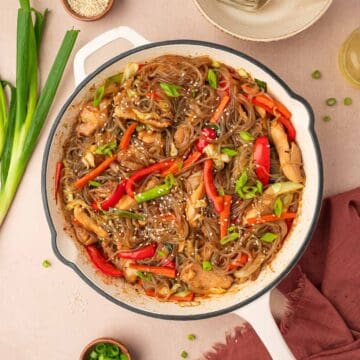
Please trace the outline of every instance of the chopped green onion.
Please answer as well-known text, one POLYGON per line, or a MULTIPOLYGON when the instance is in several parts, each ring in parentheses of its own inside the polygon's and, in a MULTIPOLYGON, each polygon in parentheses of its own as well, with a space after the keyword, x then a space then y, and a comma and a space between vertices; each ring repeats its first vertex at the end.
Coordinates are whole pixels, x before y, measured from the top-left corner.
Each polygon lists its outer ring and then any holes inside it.
POLYGON ((121 354, 120 356, 120 360, 128 360, 128 356, 125 354, 121 354))
POLYGON ((185 350, 181 352, 181 357, 183 358, 187 358, 188 356, 188 354, 185 350))
POLYGON ((349 97, 345 97, 343 101, 344 105, 348 106, 352 104, 352 99, 349 97))
POLYGON ((221 239, 220 242, 221 245, 224 245, 235 240, 239 238, 239 233, 232 232, 221 239))
POLYGON ((260 238, 260 240, 264 241, 265 242, 270 243, 274 241, 274 240, 278 238, 278 235, 270 232, 267 232, 263 234, 260 238))
POLYGON ((225 191, 223 187, 221 186, 218 191, 220 196, 224 196, 225 195, 225 191))
POLYGON ((326 114, 323 118, 323 121, 327 122, 331 121, 331 116, 327 115, 326 114))
POLYGON ((114 357, 120 354, 120 350, 119 347, 113 344, 108 344, 107 349, 107 355, 111 357, 114 357))
POLYGON ((142 280, 147 281, 151 281, 152 279, 152 275, 149 273, 145 274, 145 273, 141 271, 137 271, 137 276, 141 278, 142 280))
POLYGON ((230 233, 234 232, 236 228, 236 227, 237 226, 233 225, 229 227, 228 228, 227 232, 230 233))
POLYGON ((256 139, 249 133, 250 132, 245 131, 241 131, 240 133, 240 137, 245 141, 252 141, 256 139))
POLYGON ((235 150, 230 148, 221 148, 221 153, 225 154, 231 157, 235 156, 239 153, 235 150))
POLYGON ((176 182, 175 178, 173 174, 170 174, 165 177, 164 184, 156 186, 148 190, 141 193, 136 194, 135 196, 135 200, 139 203, 140 203, 152 200, 163 196, 169 194, 173 186, 176 182))
POLYGON ((187 336, 188 340, 193 341, 196 339, 196 335, 195 335, 191 333, 192 334, 188 334, 187 336))
POLYGON ((161 257, 165 257, 166 255, 164 251, 160 250, 156 250, 156 253, 161 257))
POLYGON ((208 77, 207 75, 208 82, 211 87, 215 89, 218 87, 218 81, 217 76, 214 70, 210 69, 208 71, 208 77))
POLYGON ((100 146, 95 150, 95 154, 102 155, 106 155, 111 156, 113 152, 117 147, 117 143, 115 140, 111 142, 100 146))
POLYGON ((47 268, 51 266, 51 262, 49 260, 45 260, 42 262, 42 266, 45 268, 47 268))
POLYGON ((315 70, 311 75, 313 79, 320 79, 322 76, 320 71, 319 70, 315 70))
POLYGON ((180 96, 180 92, 179 92, 182 88, 181 86, 160 82, 160 86, 164 91, 167 96, 172 97, 178 97, 180 96))
POLYGON ((96 188, 102 185, 101 184, 101 183, 97 181, 91 180, 90 182, 89 180, 89 185, 92 187, 96 188))
POLYGON ((266 92, 267 90, 267 83, 261 80, 255 78, 254 80, 256 84, 257 84, 260 89, 266 92))
POLYGON ((235 181, 235 190, 239 196, 241 198, 245 200, 251 199, 257 196, 257 193, 261 194, 263 189, 262 184, 258 181, 256 181, 256 185, 254 186, 250 186, 246 185, 248 180, 248 177, 246 169, 241 175, 239 179, 235 181))
POLYGON ((202 267, 204 271, 211 271, 212 269, 212 265, 210 261, 203 261, 202 263, 202 267))
POLYGON ((261 181, 257 180, 256 181, 256 185, 257 189, 260 194, 263 192, 263 185, 261 181))
POLYGON ((107 345, 104 343, 99 343, 95 346, 95 350, 100 354, 105 354, 107 349, 107 345))
POLYGON ((332 97, 333 98, 329 98, 326 100, 326 104, 329 106, 334 106, 337 102, 337 100, 336 99, 332 97))
POLYGON ((91 360, 97 360, 99 356, 99 354, 94 350, 92 350, 89 356, 91 360))
POLYGON ((141 214, 128 211, 124 210, 116 209, 117 208, 112 208, 108 211, 103 211, 103 214, 106 215, 112 215, 122 217, 130 218, 132 219, 144 221, 145 220, 145 216, 141 214))
POLYGON ((274 214, 279 217, 282 214, 283 204, 282 200, 279 198, 277 198, 274 204, 274 214))
POLYGON ((248 180, 248 177, 246 169, 245 171, 243 171, 240 177, 236 182, 236 191, 237 191, 245 186, 248 180))
POLYGON ((104 95, 105 91, 105 86, 103 85, 96 90, 93 101, 93 105, 94 107, 98 107, 104 95))
POLYGON ((116 74, 110 77, 106 80, 106 85, 108 85, 112 83, 119 83, 119 85, 122 81, 123 75, 123 73, 118 73, 120 74, 116 74))

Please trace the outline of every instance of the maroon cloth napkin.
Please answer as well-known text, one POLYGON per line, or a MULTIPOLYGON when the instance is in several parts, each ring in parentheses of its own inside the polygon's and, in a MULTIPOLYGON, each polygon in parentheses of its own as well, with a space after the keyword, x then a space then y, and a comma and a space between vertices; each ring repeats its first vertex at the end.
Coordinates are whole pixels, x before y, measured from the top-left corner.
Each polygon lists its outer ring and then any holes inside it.
MULTIPOLYGON (((337 195, 324 200, 320 217, 314 236, 300 262, 286 278, 279 284, 278 289, 287 297, 289 304, 289 310, 279 324, 280 329, 287 343, 297 359, 325 360, 353 360, 360 359, 360 187, 352 191, 337 195)), ((206 360, 266 360, 271 359, 265 348, 256 334, 249 325, 235 330, 235 335, 227 337, 226 344, 216 344, 211 351, 204 355, 206 360)))

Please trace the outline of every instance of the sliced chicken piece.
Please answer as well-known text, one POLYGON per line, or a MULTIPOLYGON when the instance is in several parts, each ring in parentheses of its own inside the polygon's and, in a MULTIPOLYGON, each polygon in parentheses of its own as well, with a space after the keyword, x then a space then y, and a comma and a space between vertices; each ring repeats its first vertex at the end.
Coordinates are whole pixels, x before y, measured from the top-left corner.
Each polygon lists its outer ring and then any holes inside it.
POLYGON ((140 131, 138 134, 138 138, 143 142, 146 144, 151 145, 160 145, 162 148, 164 145, 164 140, 162 137, 161 133, 157 131, 153 131, 143 130, 145 131, 140 131))
POLYGON ((107 239, 109 235, 108 234, 107 232, 92 219, 90 217, 86 212, 81 206, 75 206, 74 211, 74 216, 76 220, 80 222, 85 229, 96 234, 100 239, 107 239))
POLYGON ((104 125, 108 119, 110 106, 111 104, 111 99, 106 98, 101 101, 98 107, 94 107, 91 102, 84 106, 80 113, 80 117, 81 123, 78 125, 76 130, 79 135, 90 136, 98 129, 104 126, 104 125))
POLYGON ((281 167, 284 174, 288 179, 294 182, 300 183, 304 183, 304 178, 302 170, 302 162, 301 153, 299 148, 295 142, 291 142, 291 144, 289 144, 287 135, 284 128, 280 122, 275 120, 271 124, 271 136, 279 156, 280 162, 281 167))
MULTIPOLYGON (((188 222, 191 227, 195 227, 198 225, 198 221, 200 217, 199 211, 202 206, 200 200, 204 197, 205 193, 205 187, 203 182, 201 182, 196 189, 190 196, 188 201, 186 205, 186 218, 188 222)), ((202 205, 206 206, 206 202, 202 205)))
POLYGON ((83 228, 75 225, 74 228, 74 230, 77 240, 84 245, 90 245, 95 243, 98 241, 97 237, 93 234, 89 232, 83 228))
POLYGON ((181 272, 180 277, 181 280, 186 283, 191 291, 202 294, 217 293, 221 290, 225 290, 231 287, 233 280, 231 276, 224 274, 218 270, 204 271, 201 266, 197 263, 192 263, 185 266, 181 272))
POLYGON ((136 209, 138 206, 138 204, 135 199, 125 194, 119 201, 116 205, 116 209, 117 208, 121 210, 125 210, 136 209))
POLYGON ((160 117, 160 115, 154 112, 150 113, 143 113, 135 109, 129 108, 124 108, 120 105, 115 107, 114 114, 120 118, 131 119, 137 121, 146 125, 149 125, 155 128, 159 128, 160 129, 169 127, 171 124, 171 120, 167 117, 164 116, 160 117))
POLYGON ((137 279, 137 270, 131 268, 130 266, 132 263, 136 263, 132 260, 124 259, 120 259, 119 262, 120 262, 120 266, 123 271, 125 279, 130 283, 135 283, 137 279))

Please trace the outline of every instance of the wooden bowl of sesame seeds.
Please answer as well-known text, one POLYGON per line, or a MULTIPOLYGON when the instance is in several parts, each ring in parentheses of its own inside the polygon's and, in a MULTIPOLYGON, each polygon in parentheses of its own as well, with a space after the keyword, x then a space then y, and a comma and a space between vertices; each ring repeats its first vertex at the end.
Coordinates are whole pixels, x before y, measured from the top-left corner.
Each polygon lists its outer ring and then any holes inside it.
POLYGON ((105 16, 110 10, 114 4, 114 0, 62 0, 62 3, 65 9, 70 15, 78 20, 85 21, 93 21, 98 20, 105 16))

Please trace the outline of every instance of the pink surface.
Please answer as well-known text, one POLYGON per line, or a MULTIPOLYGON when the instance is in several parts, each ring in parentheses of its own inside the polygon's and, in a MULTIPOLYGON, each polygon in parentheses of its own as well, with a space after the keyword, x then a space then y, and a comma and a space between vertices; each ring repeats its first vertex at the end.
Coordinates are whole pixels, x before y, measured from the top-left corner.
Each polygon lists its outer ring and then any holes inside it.
MULTIPOLYGON (((152 360, 163 359, 178 359, 181 351, 187 349, 190 359, 196 359, 216 341, 224 341, 225 333, 241 323, 240 318, 230 314, 218 318, 193 322, 176 322, 151 319, 128 312, 107 301, 82 282, 74 272, 60 263, 53 254, 50 243, 50 235, 43 211, 40 192, 40 171, 45 142, 52 123, 61 106, 74 88, 72 69, 69 65, 48 121, 8 217, 0 233, 0 355, 15 360, 23 358, 26 353, 27 360, 50 359, 54 360, 76 359, 85 343, 99 336, 113 336, 128 344, 136 359, 152 360), (54 264, 51 268, 45 269, 40 265, 46 257, 54 264), (191 332, 199 338, 192 343, 187 340, 186 335, 191 332)), ((82 29, 77 45, 77 49, 97 35, 116 26, 128 24, 148 39, 155 41, 178 38, 186 38, 206 40, 224 44, 240 50, 256 58, 270 67, 286 81, 292 89, 309 100, 317 116, 316 129, 320 140, 325 166, 325 194, 332 194, 355 187, 360 181, 360 168, 358 161, 360 126, 358 116, 360 109, 359 91, 347 84, 337 69, 337 51, 342 41, 358 24, 360 4, 357 0, 335 1, 329 10, 314 26, 297 36, 280 42, 265 44, 245 42, 228 36, 207 23, 190 0, 117 0, 111 13, 103 19, 94 23, 78 22, 66 14, 59 1, 33 0, 33 4, 37 9, 52 8, 45 34, 41 67, 44 80, 65 29, 73 27, 82 29), (355 103, 347 108, 340 104, 330 109, 324 103, 324 99, 335 95, 341 104, 342 97, 351 96, 355 103), (320 69, 324 78, 319 81, 312 80, 310 74, 315 69, 320 69), (324 123, 320 118, 329 113, 333 119, 330 123, 324 123)), ((1 46, 0 75, 14 80, 15 64, 16 0, 2 0, 0 18, 0 41, 1 46)), ((89 60, 89 70, 126 48, 127 44, 119 42, 107 47, 89 60)), ((281 306, 276 306, 273 311, 281 313, 281 306)), ((281 303, 281 298, 275 293, 276 303, 281 303)))

